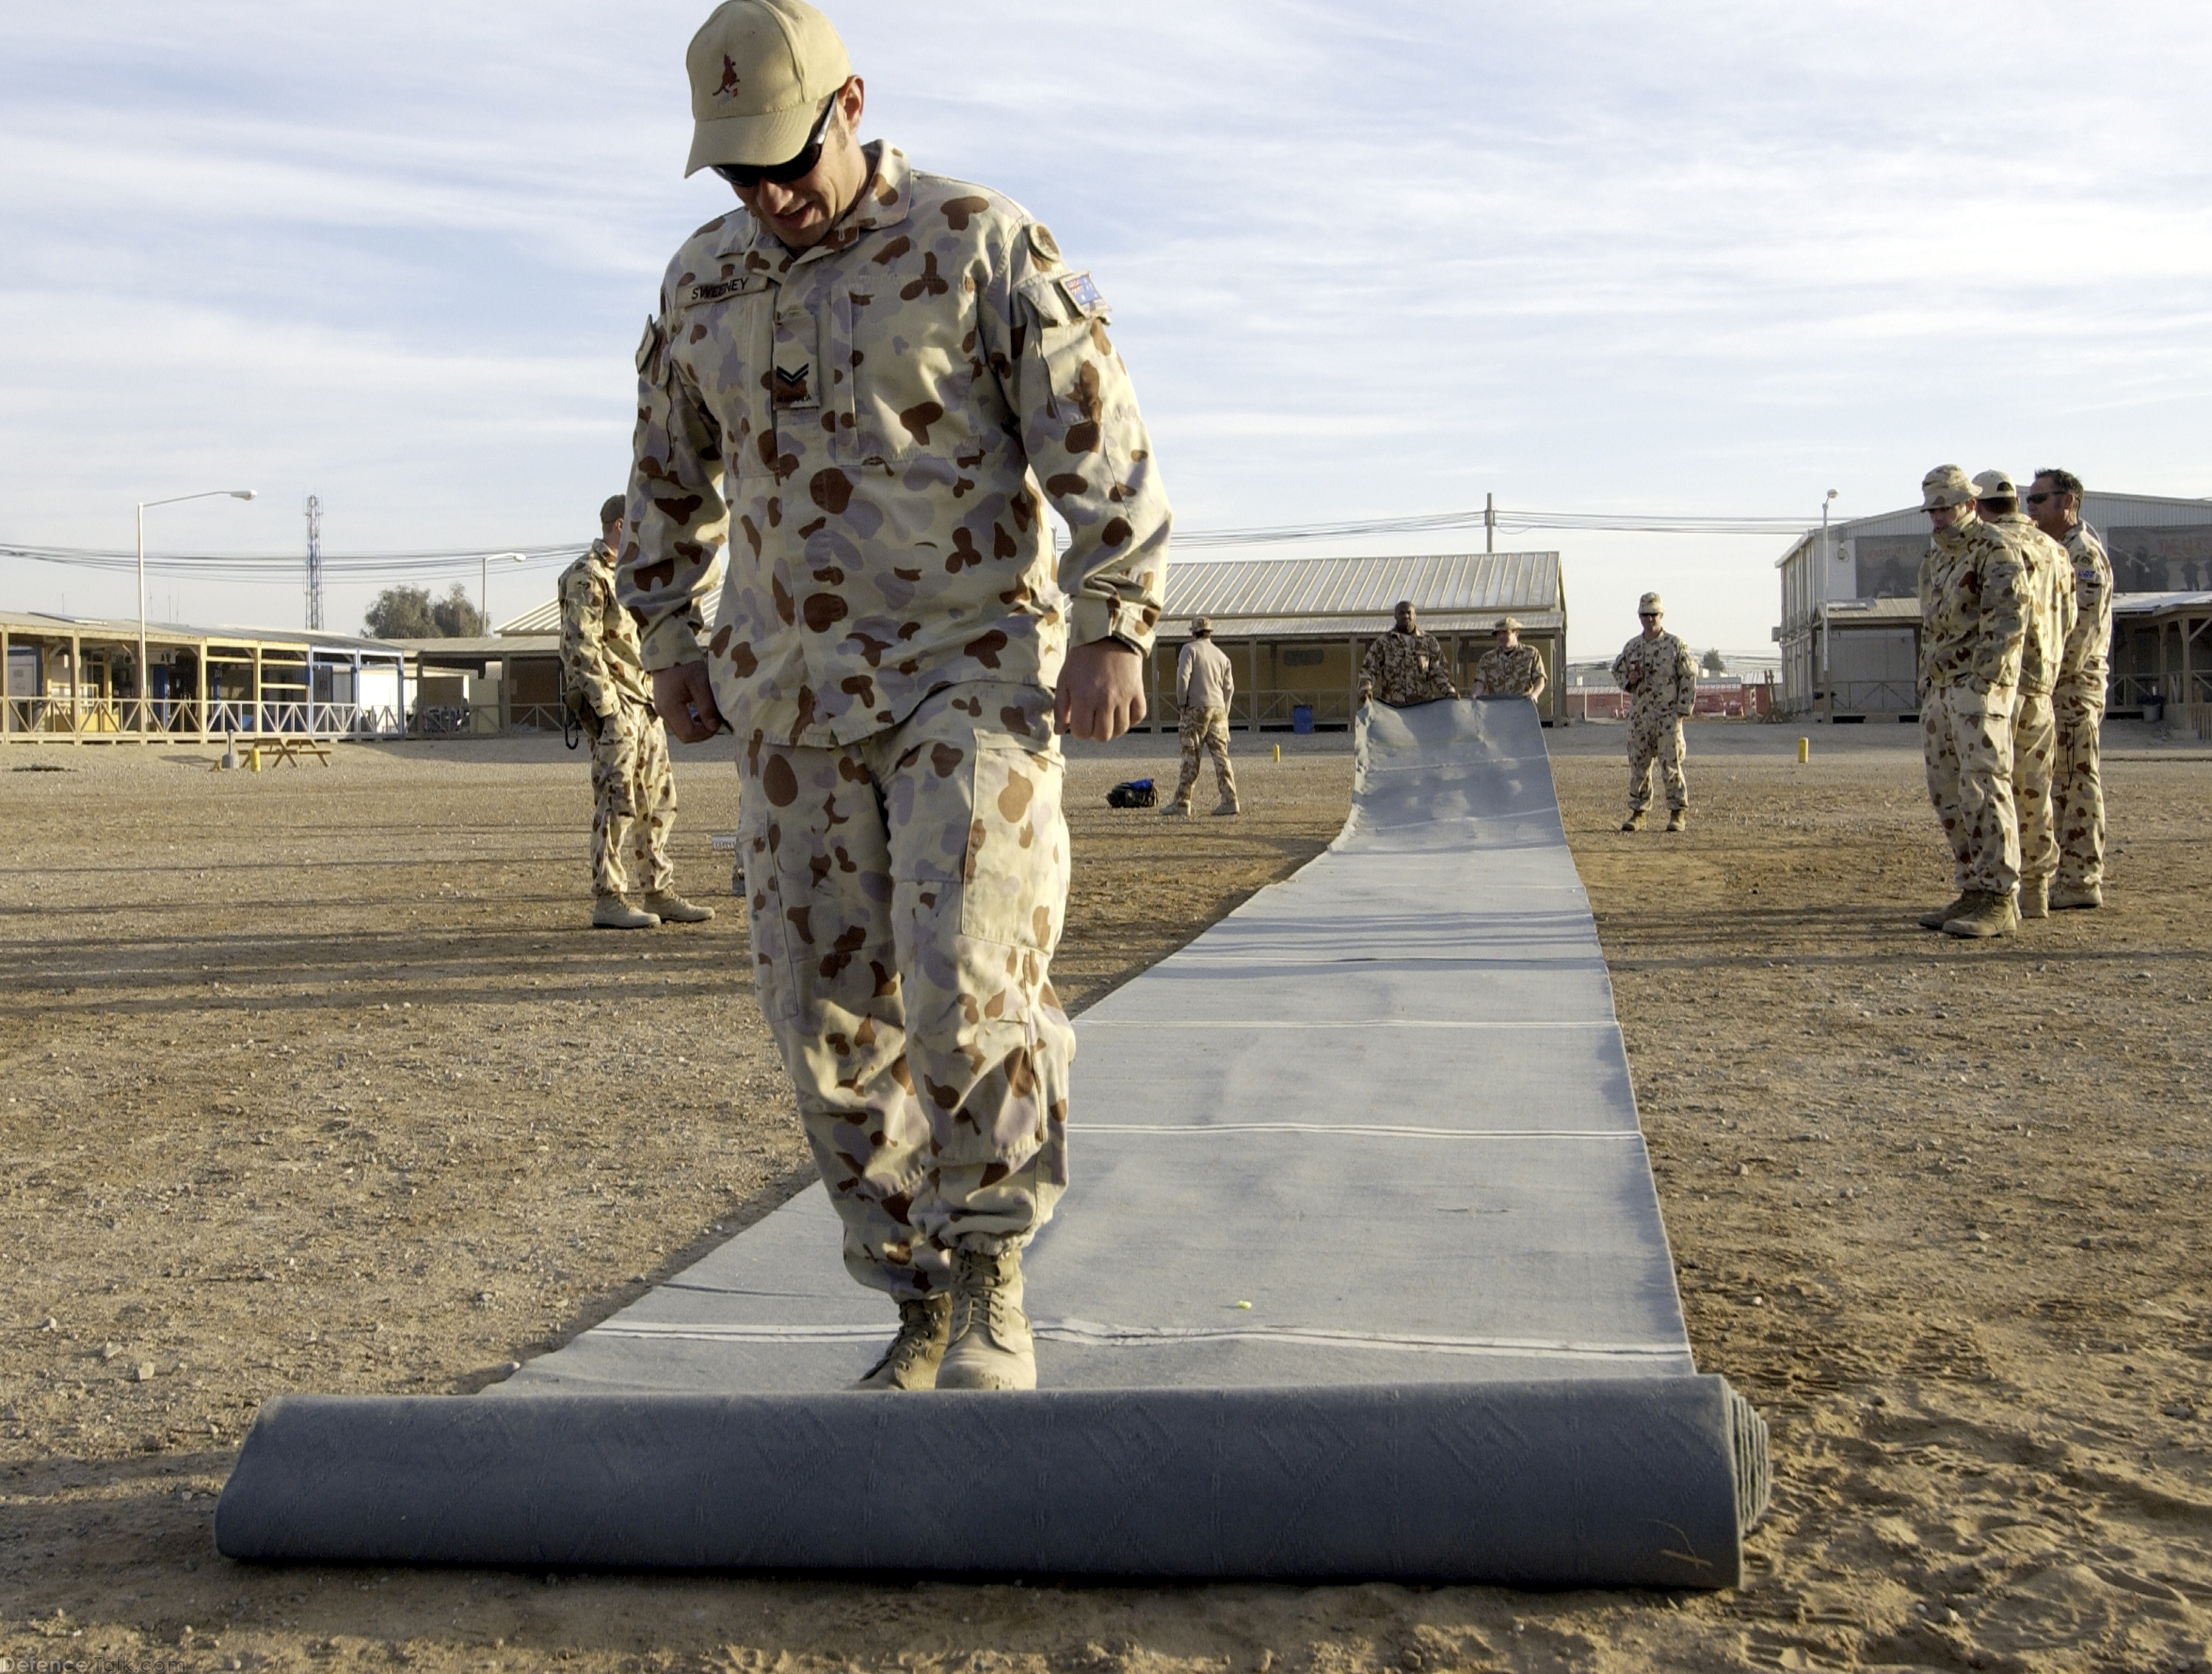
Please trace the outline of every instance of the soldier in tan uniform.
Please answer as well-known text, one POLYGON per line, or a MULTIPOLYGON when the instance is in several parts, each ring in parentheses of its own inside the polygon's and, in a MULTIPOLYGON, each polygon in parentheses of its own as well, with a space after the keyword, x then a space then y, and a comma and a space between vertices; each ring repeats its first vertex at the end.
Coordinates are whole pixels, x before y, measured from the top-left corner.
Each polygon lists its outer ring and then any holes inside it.
POLYGON ((1446 656, 1436 636, 1419 628, 1414 603, 1401 600, 1394 608, 1394 628, 1372 642, 1364 655, 1359 674, 1358 695, 1360 702, 1374 700, 1400 707, 1455 698, 1459 695, 1449 677, 1446 656))
POLYGON ((2012 722, 2026 638, 2027 581, 2016 548, 1978 518, 1973 487, 1961 468, 1947 464, 1926 475, 1922 493, 1934 536, 1917 578, 1922 627, 1918 685, 1927 777, 1931 799, 1953 853, 1958 899, 1919 918, 1920 925, 1960 937, 1988 938, 2013 934, 2019 923, 2014 896, 2019 878, 2020 848, 2012 792, 2012 722))
POLYGON ((1496 644, 1478 660, 1474 688, 1474 696, 1524 696, 1540 700, 1547 682, 1542 659, 1534 648, 1521 644, 1518 636, 1522 623, 1510 615, 1501 619, 1496 631, 1496 644))
POLYGON ((2058 871, 2047 900, 2052 910, 2101 908, 2106 813, 2101 789, 2099 732, 2106 704, 2111 624, 2112 571, 2103 547, 2080 518, 2084 485, 2074 474, 2054 468, 2038 471, 2024 504, 2040 529, 2064 546, 2070 560, 2076 607, 2075 626, 2068 636, 2053 692, 2056 748, 2052 787, 2053 822, 2059 849, 2058 871))
POLYGON ((1161 809, 1163 815, 1188 816, 1203 752, 1211 753, 1220 798, 1212 813, 1217 815, 1236 815, 1242 812, 1228 751, 1227 716, 1236 691, 1230 659, 1212 641, 1210 621, 1203 617, 1193 620, 1190 639, 1178 655, 1176 678, 1181 762, 1175 797, 1161 809))
POLYGON ((617 599, 615 557, 621 546, 626 502, 615 495, 601 507, 602 536, 559 578, 558 592, 562 607, 561 665, 566 705, 592 738, 594 927, 629 929, 711 920, 714 909, 690 903, 674 891, 667 843, 678 808, 665 727, 653 708, 649 684, 642 667, 636 625, 617 599), (645 892, 642 907, 629 901, 632 864, 645 892))
POLYGON ((1643 630, 1626 645, 1611 666, 1611 675, 1631 699, 1628 719, 1628 813, 1620 829, 1624 833, 1642 829, 1652 795, 1652 768, 1658 763, 1670 812, 1665 829, 1674 833, 1686 829, 1688 789, 1683 765, 1686 752, 1682 723, 1694 710, 1697 668, 1693 655, 1678 637, 1663 631, 1664 604, 1658 592, 1642 594, 1638 608, 1643 630))
POLYGON ((1989 470, 1974 477, 1979 517, 2014 547, 2022 560, 2027 604, 2022 668, 2013 723, 2013 797, 2022 854, 2016 909, 2024 921, 2046 918, 2048 889, 2059 863, 2059 847, 2054 834, 2051 794, 2056 748, 2052 690, 2076 614, 2072 563, 2064 549, 2032 523, 2019 509, 2016 487, 2005 472, 1989 470))
POLYGON ((1162 599, 1171 514, 1100 288, 1022 207, 988 188, 918 170, 890 144, 857 139, 866 94, 830 22, 802 0, 727 0, 687 50, 695 129, 687 171, 714 169, 740 201, 676 252, 638 353, 639 401, 622 594, 645 620, 644 660, 669 727, 686 741, 733 728, 742 784, 740 844, 758 998, 782 1054, 826 1191, 842 1219, 847 1270, 898 1302, 899 1330, 864 1388, 1028 1388, 1036 1377, 1019 1258, 1066 1185, 1070 1026, 1047 974, 1066 910, 1069 860, 1057 731, 1103 742, 1144 716, 1142 670, 1162 599), (1056 564, 1045 517, 1048 500, 1072 537, 1056 564), (719 582, 718 625, 706 636, 700 603, 719 582))

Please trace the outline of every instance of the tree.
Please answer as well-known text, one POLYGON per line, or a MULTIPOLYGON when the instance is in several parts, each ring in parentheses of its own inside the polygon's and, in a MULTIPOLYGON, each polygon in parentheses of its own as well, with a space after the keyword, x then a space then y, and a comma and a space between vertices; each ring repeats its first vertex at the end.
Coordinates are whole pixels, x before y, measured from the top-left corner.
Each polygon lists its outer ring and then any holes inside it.
POLYGON ((385 639, 416 639, 444 636, 444 631, 436 619, 427 590, 419 588, 396 587, 384 589, 366 613, 364 626, 370 636, 385 639))
POLYGON ((483 616, 468 597, 462 584, 455 583, 445 598, 432 606, 432 613, 441 633, 449 637, 476 637, 485 635, 486 627, 483 616))
POLYGON ((1699 665, 1704 672, 1716 675, 1723 674, 1727 671, 1725 662, 1717 649, 1708 649, 1699 665))
POLYGON ((393 587, 380 593, 366 614, 364 626, 371 636, 386 639, 413 639, 480 636, 485 631, 483 618, 461 584, 455 584, 444 599, 434 602, 425 588, 393 587))

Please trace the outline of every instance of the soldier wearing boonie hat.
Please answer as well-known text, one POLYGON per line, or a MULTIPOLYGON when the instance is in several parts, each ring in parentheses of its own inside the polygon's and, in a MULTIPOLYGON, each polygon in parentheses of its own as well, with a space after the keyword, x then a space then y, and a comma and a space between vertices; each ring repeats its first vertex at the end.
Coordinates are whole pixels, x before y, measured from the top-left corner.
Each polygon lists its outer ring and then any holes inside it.
POLYGON ((1229 656, 1213 643, 1211 620, 1202 616, 1191 620, 1191 637, 1178 655, 1176 675, 1180 765, 1175 795, 1162 805, 1162 816, 1188 816, 1203 754, 1212 757, 1220 800, 1211 812, 1218 816, 1241 813, 1241 803, 1229 756, 1227 720, 1236 687, 1229 656))
POLYGON ((1496 644, 1478 659, 1473 687, 1473 696, 1502 697, 1526 696, 1532 700, 1541 699, 1547 681, 1543 660, 1534 648, 1520 644, 1518 636, 1523 624, 1509 614, 1501 618, 1495 630, 1496 644))
POLYGON ((916 170, 892 145, 858 139, 866 90, 830 21, 803 0, 729 0, 713 10, 686 52, 695 128, 685 170, 718 173, 739 201, 679 249, 635 358, 640 382, 622 598, 639 613, 658 705, 680 738, 734 731, 742 782, 739 841, 758 997, 794 1083, 801 1120, 843 1229, 847 1270, 898 1303, 899 1332, 861 1385, 877 1389, 1031 1387, 1036 1376, 1019 1258, 1066 1185, 1070 1028, 1047 976, 1066 908, 1068 855, 1057 730, 1105 741, 1144 716, 1142 669, 1162 604, 1171 514, 1100 288, 1020 206, 986 188, 916 170), (1072 537, 1056 563, 1047 526, 1048 500, 1072 537), (712 637, 701 607, 720 568, 724 577, 712 637))
POLYGON ((1648 590, 1639 598, 1638 613, 1643 625, 1639 636, 1629 640, 1611 665, 1611 675, 1629 697, 1627 753, 1628 778, 1628 813, 1619 829, 1625 833, 1642 829, 1652 795, 1652 773, 1656 763, 1670 810, 1665 829, 1675 833, 1687 829, 1688 786, 1683 765, 1686 750, 1682 723, 1694 709, 1697 662, 1681 640, 1661 629, 1665 607, 1659 593, 1648 590))
POLYGON ((2048 894, 2060 860, 2053 815, 2053 781, 2059 745, 2052 696, 2076 615, 2073 561, 2065 548, 2040 529, 2020 508, 2017 486, 2006 472, 1991 469, 1973 478, 1979 517, 2012 546, 2024 564, 2027 605, 2021 675, 2013 720, 2012 788, 2021 854, 2017 904, 2021 919, 2046 918, 2048 894))
POLYGON ((1922 562, 1919 583, 1922 626, 1918 684, 1925 762, 1931 799, 1954 857, 1958 899, 1919 918, 1920 925, 1959 937, 1984 938, 2012 935, 2017 927, 2020 844, 2012 784, 2013 715, 2020 680, 2028 604, 2026 570, 2016 548, 1978 515, 1976 487, 1956 464, 1933 469, 1923 477, 1923 506, 1933 530, 1933 547, 1922 562))

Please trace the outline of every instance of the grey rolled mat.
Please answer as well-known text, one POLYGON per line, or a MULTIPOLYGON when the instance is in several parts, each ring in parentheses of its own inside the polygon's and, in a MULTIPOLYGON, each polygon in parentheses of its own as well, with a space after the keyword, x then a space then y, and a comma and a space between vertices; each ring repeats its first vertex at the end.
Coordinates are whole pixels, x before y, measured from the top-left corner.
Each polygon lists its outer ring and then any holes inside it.
POLYGON ((1024 1258, 1042 1386, 1034 1394, 847 1393, 894 1327, 889 1304, 844 1279, 834 1214, 811 1189, 596 1328, 477 1397, 282 1397, 257 1416, 216 1512, 217 1546, 232 1558, 1322 1580, 1378 1577, 1569 1585, 1731 1586, 1740 1578, 1740 1540, 1768 1500, 1766 1430, 1755 1410, 1691 1360, 1595 926, 1564 841, 1533 705, 1515 699, 1363 714, 1353 813, 1333 848, 1079 1019, 1069 1192, 1024 1258))

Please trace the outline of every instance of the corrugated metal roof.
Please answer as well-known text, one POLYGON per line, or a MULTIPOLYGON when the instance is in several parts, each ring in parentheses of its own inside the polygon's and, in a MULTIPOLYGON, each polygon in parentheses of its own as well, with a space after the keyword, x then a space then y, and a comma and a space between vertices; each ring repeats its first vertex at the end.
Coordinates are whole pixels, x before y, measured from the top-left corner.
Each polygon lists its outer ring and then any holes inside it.
MULTIPOLYGON (((1500 614, 1513 612, 1532 631, 1558 630, 1565 621, 1560 556, 1556 551, 1368 557, 1171 560, 1162 630, 1171 638, 1183 638, 1189 618, 1203 614, 1221 623, 1225 636, 1380 633, 1388 627, 1396 602, 1411 598, 1426 626, 1440 632, 1487 631, 1500 614)), ((556 598, 498 625, 501 636, 558 634, 561 611, 556 598)), ((708 599, 710 626, 716 594, 708 599)))
MULTIPOLYGON (((2180 527, 2212 525, 2212 499, 2142 495, 2087 490, 2081 516, 2099 536, 2108 527, 2180 527)), ((1924 509, 1914 507, 1869 516, 1834 522, 1827 532, 1832 542, 1866 536, 1926 535, 1929 529, 1924 509)), ((1778 568, 1799 550, 1820 538, 1817 525, 1799 538, 1774 564, 1778 568)), ((2025 492, 2028 477, 2017 478, 2025 492)))
MULTIPOLYGON (((206 640, 228 644, 263 644, 297 648, 304 646, 324 650, 393 652, 394 643, 363 636, 297 629, 193 625, 150 621, 146 625, 147 636, 169 643, 206 640)), ((140 629, 136 619, 90 619, 46 613, 0 611, 0 622, 13 632, 58 636, 76 636, 108 641, 136 641, 140 629)))
POLYGON ((2116 617, 2154 616, 2170 611, 2212 609, 2212 591, 2184 592, 2114 593, 2111 609, 2116 617))

